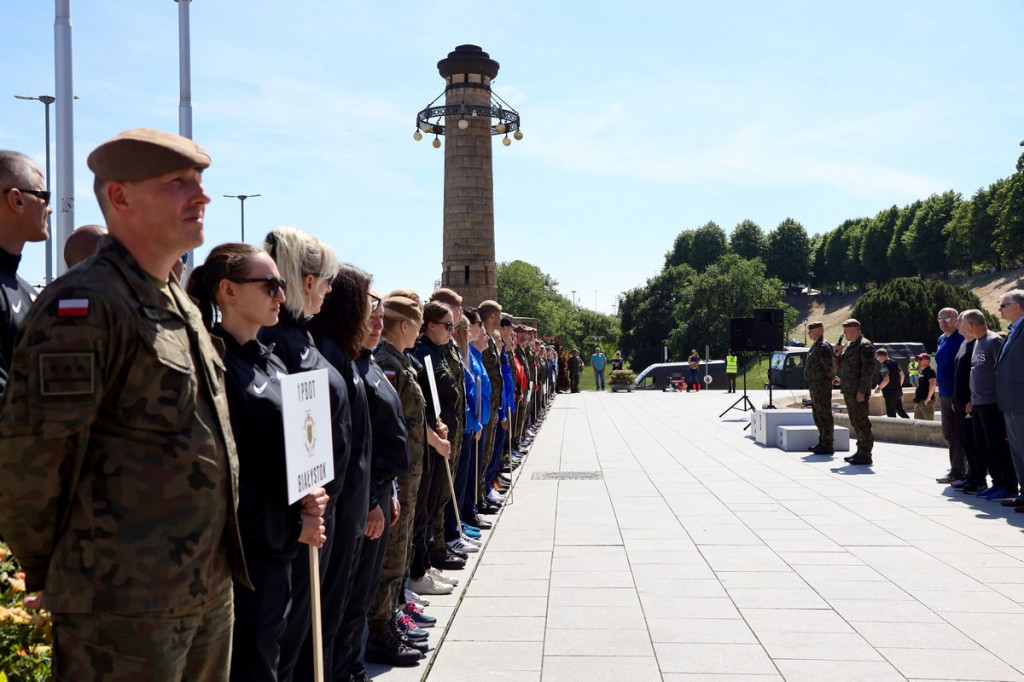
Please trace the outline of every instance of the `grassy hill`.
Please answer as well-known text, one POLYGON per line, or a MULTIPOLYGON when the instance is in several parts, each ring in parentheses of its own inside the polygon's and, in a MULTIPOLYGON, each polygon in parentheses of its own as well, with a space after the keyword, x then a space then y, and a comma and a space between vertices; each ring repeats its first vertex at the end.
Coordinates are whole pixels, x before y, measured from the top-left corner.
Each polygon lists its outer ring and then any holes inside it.
MULTIPOLYGON (((850 311, 861 294, 807 297, 803 296, 786 297, 786 302, 797 310, 800 316, 796 328, 790 331, 789 336, 804 341, 806 324, 813 321, 823 321, 826 339, 833 340, 841 333, 841 323, 850 316, 850 311)), ((1015 269, 1006 271, 954 278, 948 283, 967 286, 978 296, 984 308, 999 318, 998 306, 999 297, 1002 293, 1015 288, 1024 288, 1024 269, 1015 269)))

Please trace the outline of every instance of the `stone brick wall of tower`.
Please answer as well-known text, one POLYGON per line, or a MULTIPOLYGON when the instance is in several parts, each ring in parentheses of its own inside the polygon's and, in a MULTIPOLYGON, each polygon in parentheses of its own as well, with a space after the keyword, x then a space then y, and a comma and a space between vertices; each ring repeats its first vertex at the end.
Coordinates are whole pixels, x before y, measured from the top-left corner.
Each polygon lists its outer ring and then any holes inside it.
MULTIPOLYGON (((472 116, 467 112, 468 129, 458 129, 459 116, 448 116, 445 122, 444 233, 443 244, 442 285, 458 291, 468 305, 475 306, 484 300, 497 298, 495 262, 491 122, 489 115, 472 116)), ((450 89, 446 95, 446 105, 477 106, 490 111, 490 90, 470 87, 450 89)), ((469 73, 469 83, 480 83, 489 79, 469 73)), ((448 80, 462 82, 465 76, 459 73, 448 80)))

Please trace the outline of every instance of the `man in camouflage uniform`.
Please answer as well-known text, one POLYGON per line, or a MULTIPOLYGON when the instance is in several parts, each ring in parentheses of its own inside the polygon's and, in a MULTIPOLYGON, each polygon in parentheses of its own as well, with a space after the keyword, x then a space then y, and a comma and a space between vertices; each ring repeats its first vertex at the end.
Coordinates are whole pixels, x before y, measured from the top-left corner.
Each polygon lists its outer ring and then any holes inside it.
POLYGON ((835 352, 839 359, 839 375, 837 379, 841 388, 847 408, 851 424, 856 434, 857 442, 857 451, 853 455, 843 459, 853 465, 872 465, 873 438, 870 419, 868 413, 870 391, 875 365, 874 349, 870 341, 862 336, 860 323, 851 317, 842 324, 847 343, 844 347, 841 343, 836 345, 835 352))
POLYGON ((95 190, 110 232, 95 255, 44 290, 21 326, 0 417, 0 530, 25 568, 28 590, 43 590, 43 606, 54 612, 54 667, 57 680, 228 680, 233 618, 232 577, 250 587, 242 556, 237 517, 237 461, 223 382, 224 366, 195 306, 168 273, 182 253, 203 244, 203 212, 210 198, 202 186, 202 172, 211 162, 206 152, 190 140, 153 129, 126 131, 96 148, 87 160, 96 177, 95 190))
POLYGON ((399 604, 404 602, 404 577, 410 561, 414 515, 419 492, 427 441, 424 395, 409 357, 391 342, 393 328, 397 339, 407 328, 419 329, 422 324, 422 313, 417 302, 404 296, 391 295, 384 300, 385 331, 374 357, 397 392, 401 401, 406 428, 410 470, 397 478, 399 510, 399 517, 390 530, 378 586, 368 614, 368 635, 365 652, 367 661, 402 666, 415 664, 421 657, 417 651, 404 646, 395 634, 394 618, 399 604))
POLYGON ((805 367, 805 381, 810 393, 814 421, 819 433, 818 443, 809 450, 815 454, 828 455, 834 454, 834 419, 832 411, 832 403, 833 383, 836 376, 836 360, 834 350, 824 339, 824 325, 820 321, 808 324, 807 333, 812 342, 808 352, 805 367))

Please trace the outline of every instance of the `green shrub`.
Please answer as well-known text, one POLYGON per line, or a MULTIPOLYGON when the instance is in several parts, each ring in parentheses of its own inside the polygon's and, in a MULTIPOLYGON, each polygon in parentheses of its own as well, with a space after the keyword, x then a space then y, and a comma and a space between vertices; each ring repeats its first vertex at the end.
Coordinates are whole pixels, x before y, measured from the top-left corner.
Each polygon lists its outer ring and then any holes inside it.
POLYGON ((41 682, 51 679, 51 667, 52 627, 48 612, 25 609, 23 601, 25 594, 24 574, 6 545, 0 541, 0 682, 41 682))
POLYGON ((612 385, 631 385, 635 383, 636 375, 632 370, 614 370, 608 375, 607 384, 612 385))

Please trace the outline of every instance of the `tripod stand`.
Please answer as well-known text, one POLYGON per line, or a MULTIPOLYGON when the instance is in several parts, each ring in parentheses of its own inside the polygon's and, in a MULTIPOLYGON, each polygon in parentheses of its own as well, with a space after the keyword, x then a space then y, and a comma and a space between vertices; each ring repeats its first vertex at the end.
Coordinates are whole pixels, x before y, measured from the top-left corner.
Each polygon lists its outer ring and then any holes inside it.
POLYGON ((749 398, 747 394, 746 372, 743 373, 743 393, 741 397, 736 400, 733 404, 719 415, 720 418, 730 411, 734 409, 746 412, 747 411, 754 411, 756 410, 749 398))

